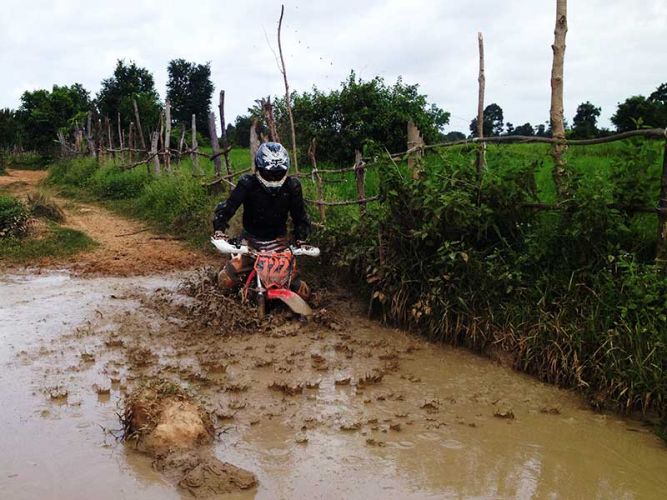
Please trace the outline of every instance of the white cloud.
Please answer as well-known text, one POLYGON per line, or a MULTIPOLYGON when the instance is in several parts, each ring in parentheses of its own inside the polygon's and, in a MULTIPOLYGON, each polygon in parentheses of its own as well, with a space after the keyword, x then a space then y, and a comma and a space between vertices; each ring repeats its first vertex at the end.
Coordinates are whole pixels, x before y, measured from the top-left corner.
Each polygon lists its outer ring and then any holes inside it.
MULTIPOLYGON (((484 31, 487 69, 487 101, 502 105, 507 120, 516 124, 544 122, 549 114, 549 85, 555 6, 555 1, 429 0, 350 1, 299 0, 287 3, 282 39, 292 89, 336 88, 352 69, 367 79, 379 74, 391 82, 401 74, 406 82, 418 83, 431 100, 452 113, 451 129, 465 130, 476 111, 477 31, 484 31)), ((4 69, 0 84, 0 107, 17 107, 23 90, 79 82, 95 94, 102 79, 111 75, 117 58, 133 59, 153 72, 159 90, 164 96, 168 60, 179 57, 198 62, 211 61, 215 86, 226 90, 229 119, 246 110, 258 96, 282 93, 282 80, 267 41, 277 50, 274 36, 281 2, 255 0, 240 2, 206 0, 195 2, 53 0, 49 1, 2 0, 4 15, 0 20, 0 67, 4 69)), ((607 124, 618 102, 633 94, 647 94, 667 79, 667 59, 661 55, 667 17, 663 0, 632 2, 620 0, 592 0, 569 3, 569 27, 566 57, 566 118, 571 119, 579 103, 588 100, 603 108, 603 124, 607 124)))

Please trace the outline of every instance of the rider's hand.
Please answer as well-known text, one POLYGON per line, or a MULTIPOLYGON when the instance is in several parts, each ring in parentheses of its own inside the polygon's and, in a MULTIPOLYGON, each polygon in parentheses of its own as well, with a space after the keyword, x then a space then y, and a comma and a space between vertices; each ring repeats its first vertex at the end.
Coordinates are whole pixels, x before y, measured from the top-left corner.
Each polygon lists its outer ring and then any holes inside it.
POLYGON ((227 235, 223 232, 225 231, 218 230, 216 231, 215 231, 213 236, 215 240, 216 239, 228 239, 227 235))

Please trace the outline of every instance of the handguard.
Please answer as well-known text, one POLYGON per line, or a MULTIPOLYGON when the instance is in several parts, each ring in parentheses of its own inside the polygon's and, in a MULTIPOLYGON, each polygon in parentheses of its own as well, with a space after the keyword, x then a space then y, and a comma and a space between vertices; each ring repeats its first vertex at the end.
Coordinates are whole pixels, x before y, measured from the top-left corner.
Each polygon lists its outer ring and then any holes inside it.
POLYGON ((211 238, 211 242, 221 253, 228 254, 239 254, 243 255, 251 253, 250 248, 246 245, 234 245, 225 239, 221 239, 211 238))

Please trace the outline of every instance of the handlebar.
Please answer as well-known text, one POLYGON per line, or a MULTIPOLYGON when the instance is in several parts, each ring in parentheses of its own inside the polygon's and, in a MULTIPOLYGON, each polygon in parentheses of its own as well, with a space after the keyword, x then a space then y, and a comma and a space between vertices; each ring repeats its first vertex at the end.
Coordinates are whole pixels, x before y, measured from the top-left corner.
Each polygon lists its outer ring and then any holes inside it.
MULTIPOLYGON (((251 255, 256 256, 262 253, 255 250, 246 245, 240 244, 235 244, 225 239, 212 237, 211 242, 221 253, 228 254, 232 254, 251 255)), ((312 257, 318 257, 320 254, 320 249, 316 247, 307 245, 297 246, 289 246, 290 251, 296 256, 302 255, 312 257)))

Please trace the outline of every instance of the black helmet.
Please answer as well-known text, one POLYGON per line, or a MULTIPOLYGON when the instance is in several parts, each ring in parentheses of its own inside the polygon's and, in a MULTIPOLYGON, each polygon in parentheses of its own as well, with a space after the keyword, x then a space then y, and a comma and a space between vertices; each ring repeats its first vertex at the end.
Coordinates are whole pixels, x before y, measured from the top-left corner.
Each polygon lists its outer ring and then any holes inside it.
POLYGON ((290 163, 289 155, 287 151, 281 144, 273 142, 267 142, 260 145, 256 153, 255 160, 256 174, 258 179, 264 188, 273 195, 279 191, 286 179, 290 163))

